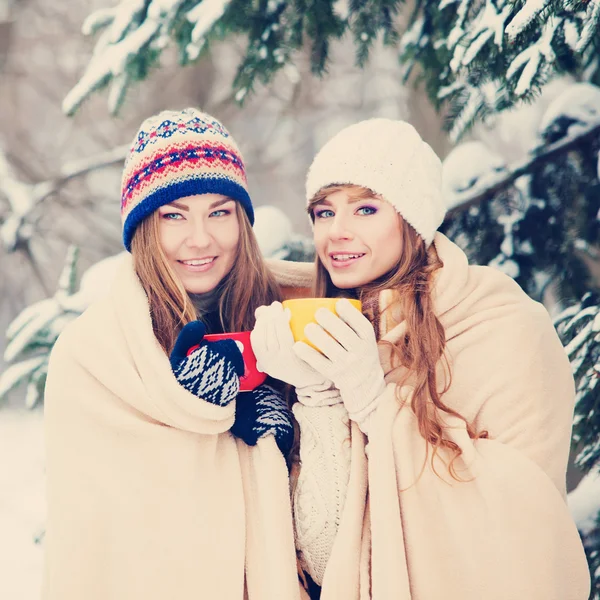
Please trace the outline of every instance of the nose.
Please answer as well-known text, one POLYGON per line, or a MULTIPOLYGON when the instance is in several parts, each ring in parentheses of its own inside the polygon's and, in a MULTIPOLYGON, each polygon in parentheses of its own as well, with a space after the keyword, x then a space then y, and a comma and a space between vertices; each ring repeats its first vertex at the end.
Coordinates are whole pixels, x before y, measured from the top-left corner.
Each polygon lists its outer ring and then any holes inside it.
POLYGON ((353 234, 349 225, 348 220, 345 215, 338 213, 330 220, 329 237, 332 240, 347 240, 353 238, 353 234))
POLYGON ((185 242, 188 247, 193 248, 205 248, 209 246, 211 242, 211 239, 209 233, 201 221, 195 221, 190 223, 185 242))

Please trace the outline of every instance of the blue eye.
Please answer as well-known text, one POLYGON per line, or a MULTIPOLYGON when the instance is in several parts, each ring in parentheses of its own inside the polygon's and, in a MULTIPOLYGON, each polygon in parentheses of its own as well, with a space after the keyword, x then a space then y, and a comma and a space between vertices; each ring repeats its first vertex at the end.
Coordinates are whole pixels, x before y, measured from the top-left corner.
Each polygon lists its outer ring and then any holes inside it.
POLYGON ((375 207, 369 206, 362 206, 364 207, 360 207, 357 211, 357 213, 363 216, 366 216, 371 215, 377 213, 377 209, 375 207))
POLYGON ((231 211, 222 209, 223 210, 217 210, 210 213, 209 217, 219 217, 231 214, 231 211))
POLYGON ((321 209, 323 210, 318 210, 314 213, 315 219, 319 219, 328 218, 334 216, 334 212, 332 210, 328 209, 321 209))
POLYGON ((183 219, 183 215, 179 213, 162 213, 161 217, 166 220, 178 220, 183 219))

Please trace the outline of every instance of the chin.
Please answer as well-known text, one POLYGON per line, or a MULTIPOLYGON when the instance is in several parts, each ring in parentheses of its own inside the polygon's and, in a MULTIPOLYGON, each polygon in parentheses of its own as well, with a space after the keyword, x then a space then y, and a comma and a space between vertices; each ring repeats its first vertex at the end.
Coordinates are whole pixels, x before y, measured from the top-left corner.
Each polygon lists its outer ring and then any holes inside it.
POLYGON ((210 292, 217 287, 219 281, 196 281, 193 280, 189 281, 182 281, 185 291, 192 294, 204 294, 210 292))
POLYGON ((364 278, 354 277, 338 277, 334 278, 330 276, 333 284, 336 288, 341 289, 349 289, 358 288, 369 283, 370 280, 365 280, 364 278))

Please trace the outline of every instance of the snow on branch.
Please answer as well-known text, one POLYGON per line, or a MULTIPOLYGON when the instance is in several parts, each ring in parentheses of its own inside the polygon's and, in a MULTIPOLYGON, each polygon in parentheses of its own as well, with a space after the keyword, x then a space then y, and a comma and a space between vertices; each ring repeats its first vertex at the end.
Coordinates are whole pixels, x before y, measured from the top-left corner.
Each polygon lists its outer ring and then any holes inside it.
POLYGON ((29 239, 33 233, 30 217, 34 211, 46 198, 55 193, 70 180, 81 176, 92 171, 123 162, 130 146, 124 145, 95 155, 66 163, 60 170, 57 176, 51 179, 33 184, 20 181, 14 173, 0 148, 0 195, 6 198, 9 207, 8 214, 0 225, 0 243, 7 252, 14 252, 20 243, 29 239))
POLYGON ((522 9, 515 15, 506 28, 506 33, 510 39, 514 39, 544 10, 551 0, 527 0, 522 9))
POLYGON ((187 0, 123 0, 112 9, 102 9, 94 12, 85 21, 81 31, 87 36, 103 29, 95 47, 92 58, 84 74, 63 100, 62 110, 68 115, 72 115, 89 95, 106 84, 110 85, 108 100, 110 114, 116 113, 132 80, 144 75, 147 70, 149 57, 152 52, 159 53, 175 40, 173 36, 179 22, 186 20, 193 25, 190 41, 185 49, 189 60, 196 59, 205 43, 206 36, 223 14, 232 0, 203 0, 191 8, 187 0))
POLYGON ((600 134, 600 122, 595 122, 575 136, 571 137, 567 137, 549 146, 545 147, 543 151, 520 163, 507 168, 506 174, 496 180, 484 189, 478 192, 474 195, 466 198, 458 204, 447 211, 449 216, 462 212, 506 188, 514 181, 520 177, 529 173, 534 170, 537 166, 546 162, 550 159, 567 151, 585 140, 592 139, 600 134))
POLYGON ((582 52, 587 47, 591 40, 593 35, 597 30, 598 24, 600 17, 600 0, 590 0, 583 21, 585 24, 576 47, 576 52, 582 52))
POLYGON ((532 82, 535 76, 547 69, 547 66, 553 63, 555 58, 555 54, 552 44, 553 39, 558 26, 562 23, 563 19, 552 16, 548 19, 543 28, 542 32, 538 41, 528 47, 513 59, 506 72, 506 79, 511 79, 523 68, 514 92, 517 96, 521 97, 532 89, 532 82))

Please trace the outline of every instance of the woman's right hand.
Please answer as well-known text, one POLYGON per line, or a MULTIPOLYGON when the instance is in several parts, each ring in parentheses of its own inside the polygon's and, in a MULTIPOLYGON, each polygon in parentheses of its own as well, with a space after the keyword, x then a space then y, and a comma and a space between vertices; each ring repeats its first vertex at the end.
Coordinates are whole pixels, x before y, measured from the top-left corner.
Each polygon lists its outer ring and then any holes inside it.
POLYGON ((170 356, 170 361, 173 372, 178 382, 191 393, 204 400, 220 406, 226 406, 236 397, 239 391, 240 383, 239 377, 244 374, 244 363, 242 355, 235 341, 230 339, 202 343, 206 330, 205 325, 199 320, 188 323, 184 326, 178 336, 170 356), (199 347, 188 355, 189 350, 195 346, 199 347))
POLYGON ((255 312, 256 321, 255 326, 251 334, 251 342, 253 350, 257 358, 257 368, 272 377, 294 386, 299 400, 306 405, 331 405, 342 401, 338 391, 330 380, 319 373, 295 354, 293 347, 295 342, 289 325, 290 315, 289 309, 284 309, 280 302, 274 302, 269 306, 262 306, 257 308, 255 312))

